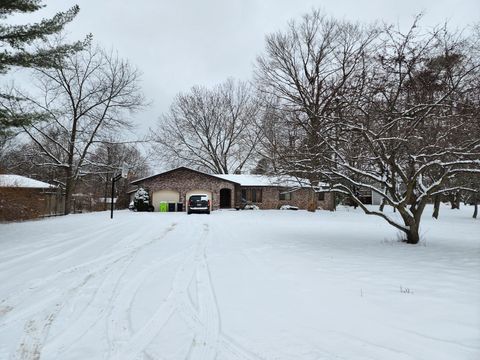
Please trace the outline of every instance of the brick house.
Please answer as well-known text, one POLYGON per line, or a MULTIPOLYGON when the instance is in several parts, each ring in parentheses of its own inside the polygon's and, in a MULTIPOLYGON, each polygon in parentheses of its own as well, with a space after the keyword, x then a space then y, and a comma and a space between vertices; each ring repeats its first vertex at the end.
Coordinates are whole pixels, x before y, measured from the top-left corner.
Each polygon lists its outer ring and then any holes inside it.
POLYGON ((260 175, 209 174, 184 167, 180 167, 175 169, 144 178, 133 181, 131 184, 148 189, 154 210, 159 212, 159 204, 163 202, 182 204, 182 208, 185 209, 186 202, 191 195, 197 193, 205 193, 210 195, 212 210, 223 208, 234 208, 242 206, 245 202, 256 205, 262 209, 277 209, 284 205, 290 205, 305 209, 312 203, 318 208, 332 210, 333 206, 333 196, 329 193, 316 193, 310 186, 302 185, 296 180, 292 178, 283 178, 260 175))

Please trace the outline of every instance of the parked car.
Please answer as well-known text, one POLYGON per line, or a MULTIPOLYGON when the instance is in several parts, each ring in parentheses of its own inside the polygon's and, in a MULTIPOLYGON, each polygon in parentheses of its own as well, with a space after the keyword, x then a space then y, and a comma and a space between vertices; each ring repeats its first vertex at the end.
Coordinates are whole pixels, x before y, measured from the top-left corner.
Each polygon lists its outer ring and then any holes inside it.
POLYGON ((187 214, 189 215, 193 213, 203 213, 210 214, 210 200, 208 195, 206 194, 193 194, 195 195, 191 195, 188 201, 187 208, 187 214))

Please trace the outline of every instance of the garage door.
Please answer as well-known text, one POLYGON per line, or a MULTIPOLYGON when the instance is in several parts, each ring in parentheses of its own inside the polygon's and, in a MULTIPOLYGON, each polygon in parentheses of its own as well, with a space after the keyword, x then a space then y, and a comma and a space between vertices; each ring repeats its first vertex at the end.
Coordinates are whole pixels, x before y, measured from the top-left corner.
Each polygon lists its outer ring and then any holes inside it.
POLYGON ((213 204, 212 192, 204 190, 198 189, 197 190, 193 190, 186 193, 186 201, 187 203, 191 195, 203 194, 207 194, 209 196, 211 209, 213 204))
POLYGON ((152 198, 152 204, 154 207, 154 211, 158 212, 160 208, 160 203, 163 202, 174 203, 178 203, 180 197, 179 192, 170 190, 160 190, 162 191, 157 191, 153 193, 152 198))

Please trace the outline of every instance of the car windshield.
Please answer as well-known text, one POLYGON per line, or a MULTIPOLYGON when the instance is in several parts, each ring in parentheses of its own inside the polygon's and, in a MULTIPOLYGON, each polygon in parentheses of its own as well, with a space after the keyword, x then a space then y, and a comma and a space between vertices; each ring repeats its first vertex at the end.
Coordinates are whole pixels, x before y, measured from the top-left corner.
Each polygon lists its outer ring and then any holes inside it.
POLYGON ((202 200, 207 201, 208 199, 209 198, 205 195, 194 195, 190 197, 190 201, 200 201, 202 200))

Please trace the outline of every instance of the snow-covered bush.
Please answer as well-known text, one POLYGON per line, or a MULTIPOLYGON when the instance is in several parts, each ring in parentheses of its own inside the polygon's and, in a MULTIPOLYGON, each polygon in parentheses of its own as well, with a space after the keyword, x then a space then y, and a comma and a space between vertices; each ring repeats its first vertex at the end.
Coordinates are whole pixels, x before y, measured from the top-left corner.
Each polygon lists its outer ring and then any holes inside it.
POLYGON ((148 192, 144 189, 143 188, 139 188, 136 192, 134 196, 135 201, 139 201, 148 202, 149 200, 149 196, 148 192))
POLYGON ((298 210, 299 208, 295 206, 289 205, 282 205, 280 208, 280 210, 298 210))
POLYGON ((244 210, 257 210, 261 209, 256 205, 252 204, 247 204, 246 206, 245 204, 244 210))
POLYGON ((147 191, 143 188, 139 188, 136 192, 134 196, 134 206, 135 210, 140 211, 149 211, 150 205, 150 199, 148 191, 147 191))

